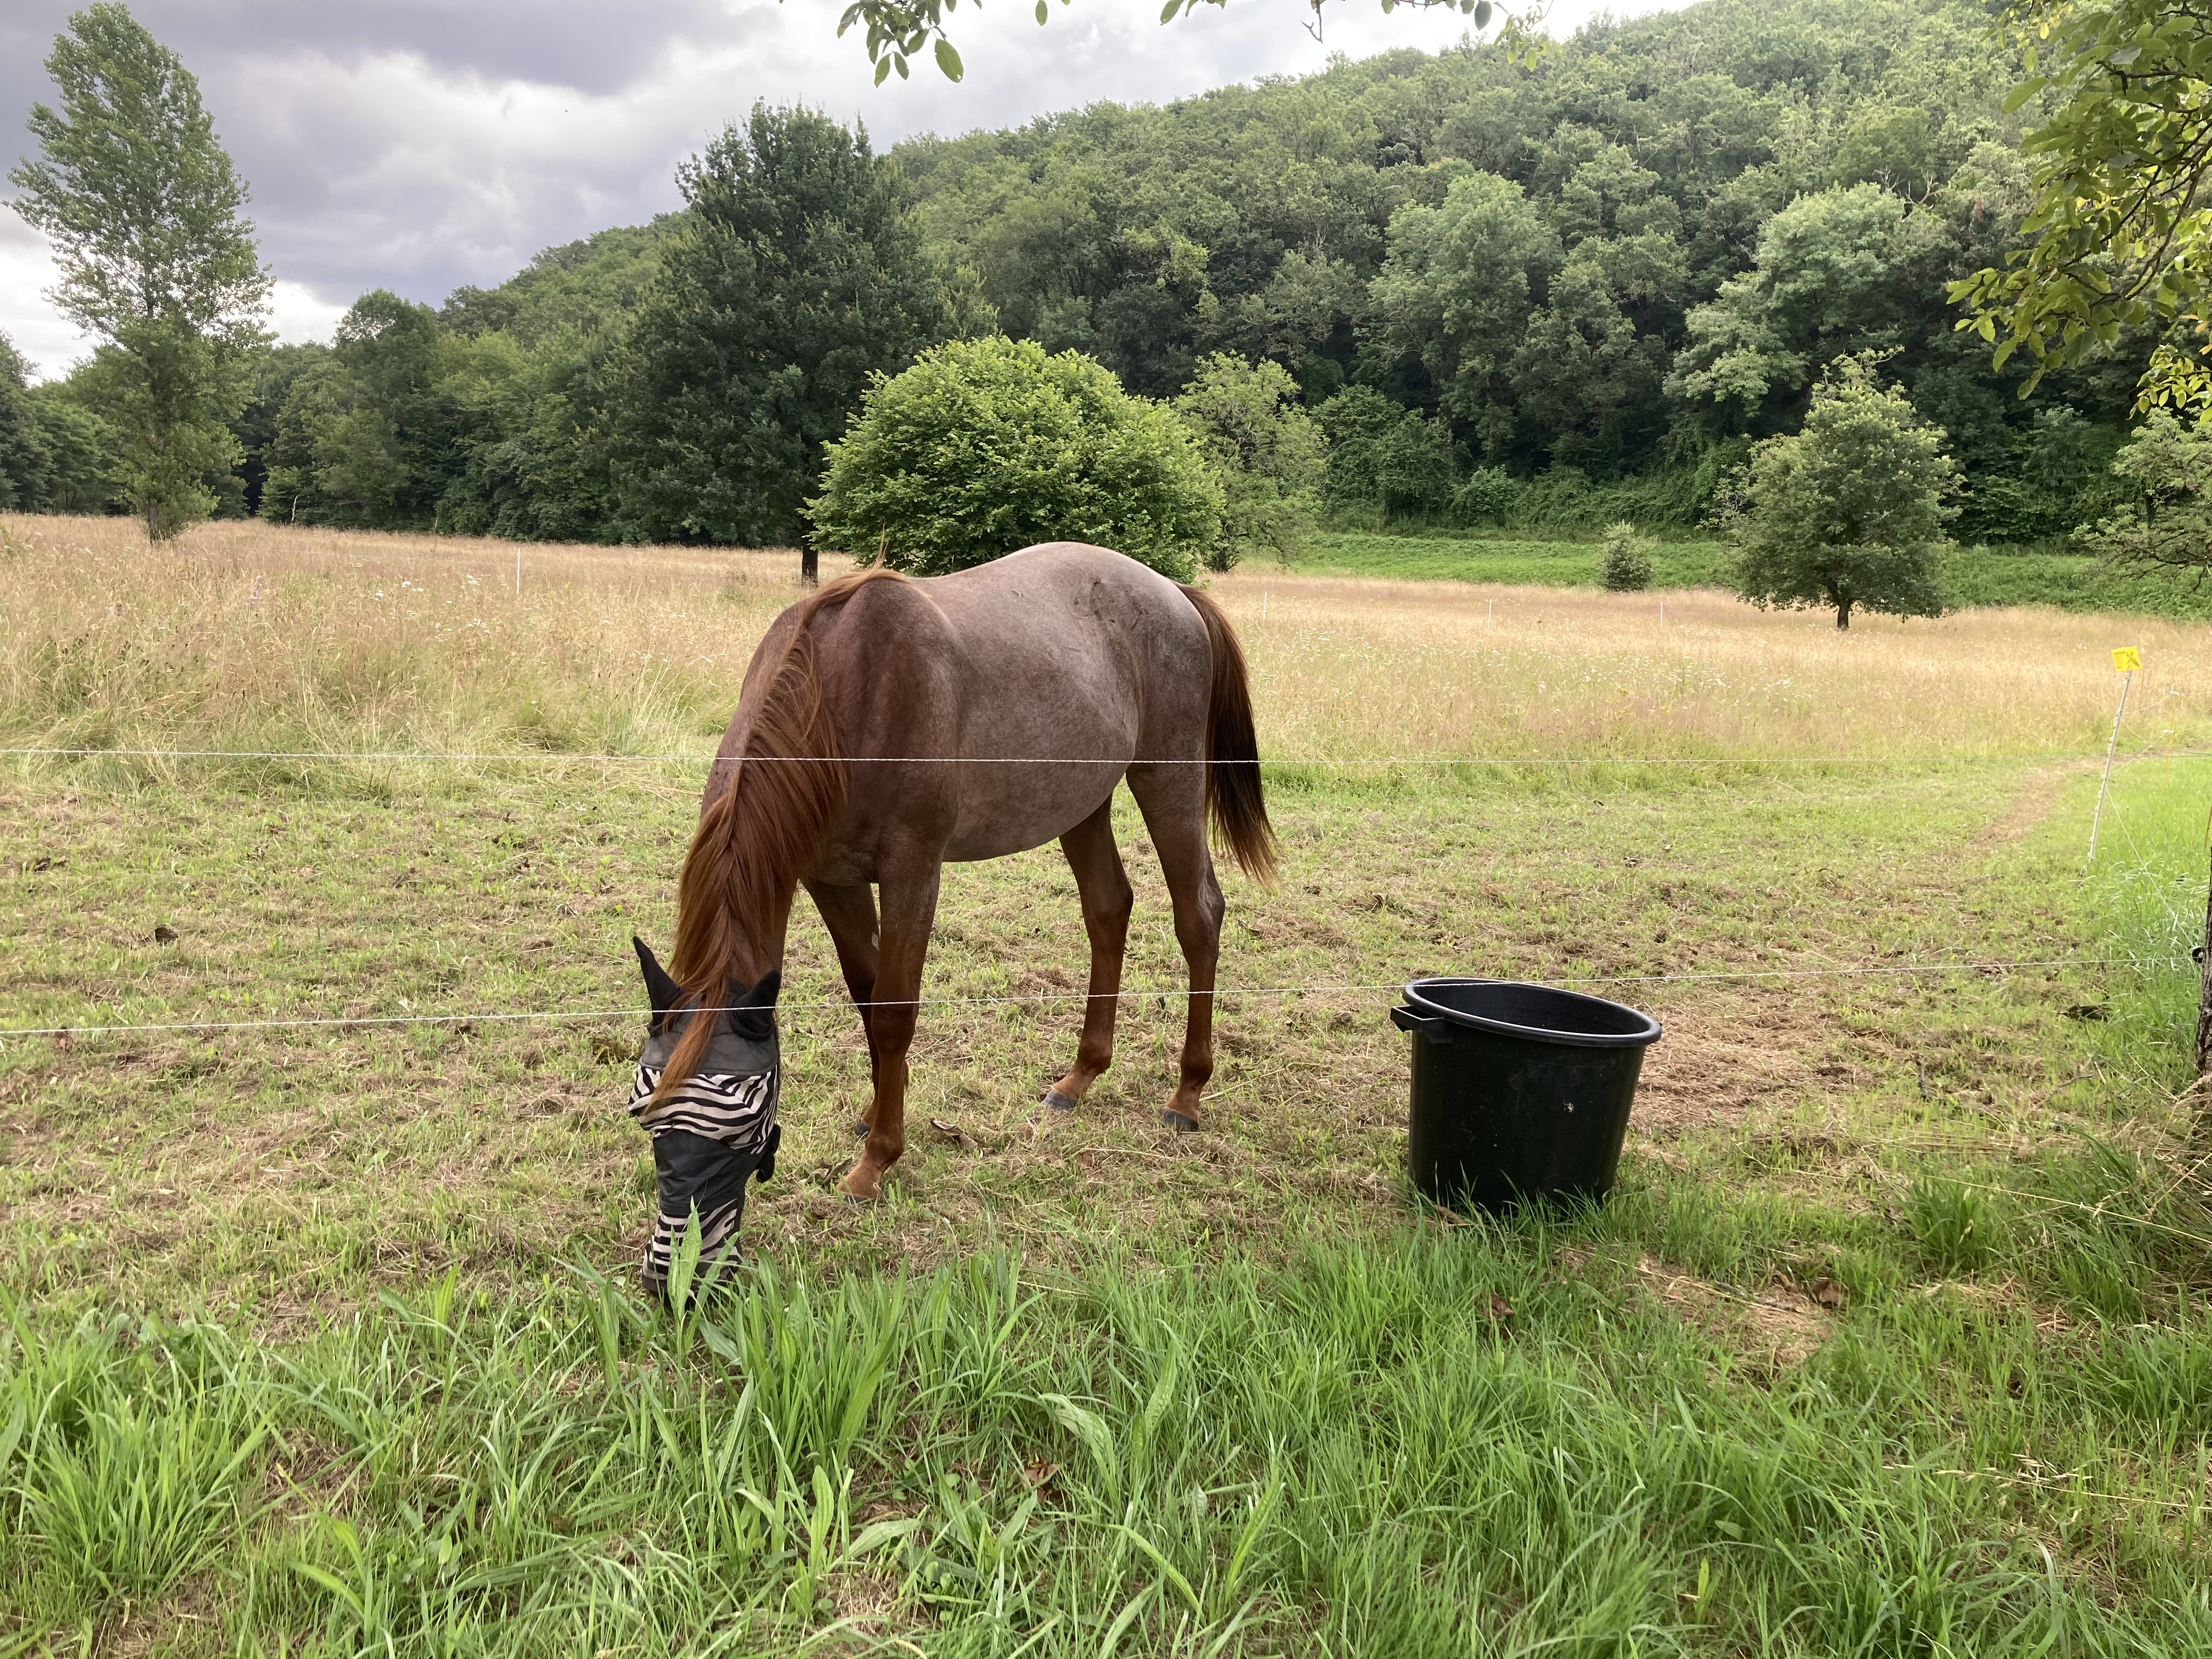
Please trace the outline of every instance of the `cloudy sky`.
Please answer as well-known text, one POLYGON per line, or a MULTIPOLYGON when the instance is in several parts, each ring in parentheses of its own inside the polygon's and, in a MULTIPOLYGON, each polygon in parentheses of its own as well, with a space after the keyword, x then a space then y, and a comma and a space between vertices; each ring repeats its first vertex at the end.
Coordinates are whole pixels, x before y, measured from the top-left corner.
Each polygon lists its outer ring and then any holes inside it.
MULTIPOLYGON (((951 19, 968 76, 955 87, 927 64, 878 89, 858 37, 836 38, 836 0, 136 0, 132 12, 197 75, 219 134, 251 184, 262 253, 276 278, 275 323, 287 339, 324 338, 356 295, 378 286, 434 303, 459 284, 502 281, 539 249, 676 206, 674 166, 757 100, 800 100, 865 124, 879 146, 921 131, 959 132, 1100 100, 1159 101, 1262 75, 1313 71, 1335 50, 1359 57, 1396 46, 1436 49, 1459 39, 1465 21, 1451 10, 1382 12, 1376 0, 1335 0, 1317 43, 1297 0, 1230 0, 1163 27, 1157 0, 1072 0, 1040 28, 1028 0, 960 6, 951 19)), ((42 237, 0 208, 0 326, 46 375, 61 374, 88 345, 41 297, 54 276, 42 237)), ((55 97, 40 64, 73 0, 9 0, 0 14, 0 172, 19 161, 31 142, 22 123, 33 102, 55 97)), ((1560 33, 1601 9, 1595 0, 1559 0, 1551 15, 1560 33)), ((1628 0, 1615 14, 1648 10, 1665 0, 1628 0)))

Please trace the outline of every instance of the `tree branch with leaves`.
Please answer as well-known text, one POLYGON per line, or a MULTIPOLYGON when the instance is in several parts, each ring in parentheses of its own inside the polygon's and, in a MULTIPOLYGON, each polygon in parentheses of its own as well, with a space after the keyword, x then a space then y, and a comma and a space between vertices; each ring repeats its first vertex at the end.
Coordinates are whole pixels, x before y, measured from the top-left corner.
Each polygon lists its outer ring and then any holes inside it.
POLYGON ((1993 343, 1997 368, 2024 349, 2035 362, 2021 394, 2026 397, 2050 370, 2074 366, 2097 348, 2114 346, 2125 330, 2167 330, 2142 380, 2140 407, 2212 401, 2207 302, 2212 296, 2212 3, 2184 0, 2121 0, 2103 5, 2072 0, 2020 0, 2002 11, 1998 33, 2019 51, 2028 73, 2005 100, 2008 112, 2040 103, 2048 113, 2022 142, 2033 168, 2032 206, 2021 228, 2034 240, 2000 269, 1988 267, 1951 286, 1951 299, 1972 308, 1960 325, 1993 343))
MULTIPOLYGON (((842 13, 837 32, 840 38, 860 27, 878 86, 892 74, 908 79, 910 64, 929 51, 945 77, 957 83, 965 76, 963 63, 949 36, 945 18, 957 9, 961 0, 854 0, 842 13)), ((1455 10, 1469 17, 1474 30, 1487 28, 1495 16, 1503 19, 1499 40, 1524 49, 1534 49, 1542 16, 1541 6, 1517 15, 1496 6, 1492 0, 1378 0, 1386 15, 1400 8, 1455 10)), ((1200 4, 1224 6, 1228 0, 1167 0, 1159 15, 1163 25, 1190 14, 1200 4)), ((1304 26, 1316 40, 1322 39, 1325 0, 1299 0, 1311 18, 1304 26)), ((1041 27, 1050 19, 1050 0, 1035 0, 1035 18, 1041 27)), ((981 0, 968 0, 973 9, 981 0)))

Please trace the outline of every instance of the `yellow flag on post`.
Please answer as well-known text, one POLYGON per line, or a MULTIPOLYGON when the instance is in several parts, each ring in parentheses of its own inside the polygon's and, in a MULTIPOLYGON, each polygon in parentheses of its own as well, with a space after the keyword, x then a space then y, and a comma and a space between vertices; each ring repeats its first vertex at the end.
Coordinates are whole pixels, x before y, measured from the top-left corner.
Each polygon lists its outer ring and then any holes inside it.
POLYGON ((2103 805, 2116 750, 2118 736, 2124 717, 2133 673, 2142 669, 2139 647, 2113 647, 2111 652, 2114 670, 2124 674, 2123 684, 2093 816, 2087 857, 2090 864, 2094 863, 2103 805))

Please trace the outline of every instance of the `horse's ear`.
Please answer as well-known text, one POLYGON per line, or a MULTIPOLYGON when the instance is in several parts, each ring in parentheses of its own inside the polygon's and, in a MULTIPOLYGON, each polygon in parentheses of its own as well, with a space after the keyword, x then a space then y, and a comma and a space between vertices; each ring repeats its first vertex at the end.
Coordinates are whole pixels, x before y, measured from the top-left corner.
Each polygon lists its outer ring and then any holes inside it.
POLYGON ((738 1035, 756 1042, 767 1042, 775 1034, 772 1012, 781 988, 781 969, 772 969, 749 990, 732 982, 728 994, 730 1028, 738 1035))
POLYGON ((682 988, 663 969, 648 945, 639 937, 633 934, 633 945, 640 963, 655 1023, 672 1010, 682 998, 682 988))

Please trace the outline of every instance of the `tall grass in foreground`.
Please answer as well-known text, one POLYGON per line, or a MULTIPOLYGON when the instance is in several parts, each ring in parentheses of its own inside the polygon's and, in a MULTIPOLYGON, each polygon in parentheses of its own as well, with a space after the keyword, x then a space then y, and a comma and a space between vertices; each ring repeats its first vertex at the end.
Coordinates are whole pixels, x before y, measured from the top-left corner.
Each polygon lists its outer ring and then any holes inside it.
MULTIPOLYGON (((709 752, 732 708, 750 650, 771 618, 797 596, 795 555, 716 550, 527 547, 518 599, 510 544, 214 523, 156 552, 123 520, 7 517, 0 571, 0 737, 11 746, 650 754, 709 752)), ((1476 757, 1740 759, 1758 756, 2002 755, 2100 752, 2112 714, 2111 645, 2136 644, 2145 653, 2129 749, 2212 742, 2212 714, 2191 691, 2212 671, 2212 649, 2200 628, 2163 621, 1990 611, 1908 624, 1872 617, 1840 636, 1820 615, 1761 613, 1711 591, 1665 596, 1301 577, 1255 565, 1215 582, 1252 659, 1264 753, 1275 761, 1476 757)))
MULTIPOLYGON (((1315 1242, 1282 1264, 1135 1273, 1109 1259, 1064 1281, 1030 1284, 1010 1258, 987 1255, 921 1279, 810 1284, 755 1268, 678 1319, 586 1277, 527 1298, 477 1302, 446 1285, 369 1310, 290 1354, 246 1350, 208 1326, 48 1328, 19 1308, 0 1350, 0 1599, 21 1638, 188 1613, 186 1649, 339 1653, 789 1652, 831 1637, 830 1649, 966 1653, 2191 1653, 2212 1644, 2202 1449, 2212 1428, 2212 1320, 2192 1305, 2160 1329, 2092 1322, 2053 1336, 2031 1310, 1911 1290, 1908 1262, 1870 1233, 1843 1247, 1863 1299, 1823 1352, 1794 1372, 1747 1363, 1632 1294, 1638 1235, 1727 1225, 1724 1211, 1669 1217, 1646 1201, 1577 1222, 1416 1228, 1380 1245, 1315 1242)), ((2098 1250, 2141 1251, 2109 1218, 2098 1250)))

